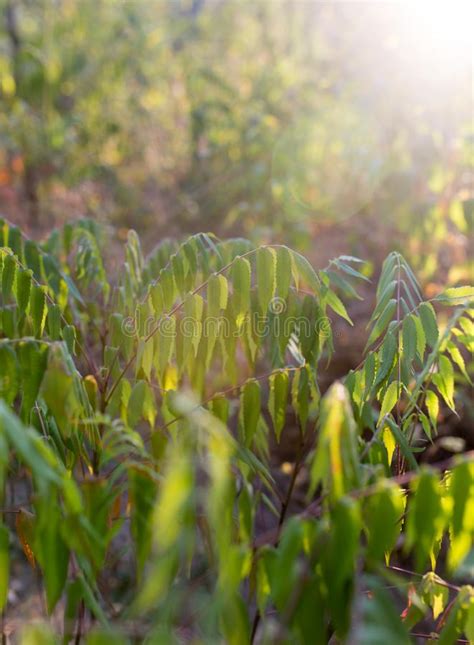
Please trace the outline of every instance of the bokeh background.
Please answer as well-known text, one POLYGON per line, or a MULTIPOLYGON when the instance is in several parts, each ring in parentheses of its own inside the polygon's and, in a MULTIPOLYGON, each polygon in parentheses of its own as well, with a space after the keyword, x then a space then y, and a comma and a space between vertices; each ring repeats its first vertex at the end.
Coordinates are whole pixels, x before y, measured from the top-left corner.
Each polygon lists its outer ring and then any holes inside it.
POLYGON ((337 252, 354 252, 378 264, 387 249, 402 248, 427 283, 466 280, 470 228, 473 216, 472 27, 474 16, 469 3, 395 2, 298 2, 286 0, 132 0, 1 0, 0 53, 0 211, 34 235, 72 218, 88 216, 112 225, 120 237, 129 226, 138 230, 149 248, 165 236, 181 236, 198 230, 284 241, 308 252, 316 263, 337 252))
MULTIPOLYGON (((112 283, 120 271, 122 246, 130 227, 138 231, 146 252, 168 237, 181 239, 198 231, 211 231, 220 236, 246 236, 256 243, 285 243, 304 253, 316 268, 324 268, 329 258, 345 253, 369 260, 365 271, 376 282, 383 259, 392 250, 400 250, 418 274, 426 297, 432 297, 446 286, 473 283, 474 153, 472 36, 474 21, 474 3, 414 0, 405 2, 310 2, 287 0, 0 0, 0 215, 40 240, 56 226, 87 216, 107 227, 110 242, 106 264, 112 283)), ((334 321, 336 354, 321 378, 322 389, 359 364, 367 337, 366 324, 373 310, 374 283, 360 289, 364 299, 346 303, 355 327, 334 321)), ((452 455, 452 436, 462 440, 461 449, 474 450, 474 405, 471 388, 456 383, 458 417, 446 408, 441 411, 438 436, 426 452, 426 461, 436 461, 452 455)), ((288 439, 278 447, 277 463, 293 462, 296 442, 288 439)), ((29 611, 25 606, 17 612, 19 625, 29 611)))

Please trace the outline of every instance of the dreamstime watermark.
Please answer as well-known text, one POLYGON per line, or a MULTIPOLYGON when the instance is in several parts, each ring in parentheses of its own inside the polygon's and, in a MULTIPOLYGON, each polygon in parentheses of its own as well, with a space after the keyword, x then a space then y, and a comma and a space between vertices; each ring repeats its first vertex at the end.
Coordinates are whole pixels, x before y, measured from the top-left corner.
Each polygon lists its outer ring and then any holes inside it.
POLYGON ((138 307, 134 316, 129 316, 123 319, 121 329, 124 335, 131 338, 140 337, 145 338, 157 334, 165 338, 176 338, 178 335, 185 338, 237 338, 245 336, 250 333, 256 338, 277 337, 289 337, 296 332, 300 338, 310 338, 316 335, 327 339, 331 334, 331 322, 327 316, 319 316, 312 319, 303 315, 291 315, 287 313, 287 304, 284 299, 276 297, 271 300, 266 314, 253 311, 239 316, 237 324, 224 315, 212 316, 205 316, 202 320, 194 316, 184 315, 180 317, 164 315, 160 317, 149 315, 144 320, 141 312, 138 307))

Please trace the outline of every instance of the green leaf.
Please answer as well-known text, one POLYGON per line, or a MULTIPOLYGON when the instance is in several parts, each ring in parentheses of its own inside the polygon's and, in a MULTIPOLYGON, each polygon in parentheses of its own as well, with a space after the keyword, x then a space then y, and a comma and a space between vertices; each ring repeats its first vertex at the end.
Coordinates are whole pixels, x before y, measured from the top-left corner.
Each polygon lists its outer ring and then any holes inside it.
POLYGON ((30 303, 30 313, 32 320, 34 333, 37 338, 41 337, 43 332, 46 315, 45 294, 43 287, 36 285, 32 285, 30 303))
POLYGON ((212 361, 216 342, 221 332, 222 327, 227 320, 224 317, 224 312, 227 306, 228 298, 228 284, 226 278, 222 275, 214 275, 210 277, 207 289, 207 315, 203 322, 204 327, 203 331, 207 344, 206 369, 208 369, 212 361))
POLYGON ((448 562, 449 570, 452 571, 457 568, 472 549, 474 542, 474 514, 472 511, 472 504, 474 485, 474 461, 471 460, 460 463, 453 468, 450 484, 449 491, 453 506, 450 521, 450 546, 448 552, 448 562))
POLYGON ((16 355, 13 349, 5 343, 0 343, 0 398, 5 400, 11 406, 19 390, 19 367, 16 355))
POLYGON ((380 316, 375 323, 371 332, 369 338, 367 342, 366 347, 368 347, 374 343, 384 331, 387 326, 392 319, 395 312, 397 303, 395 299, 390 299, 380 316))
POLYGON ((404 319, 402 328, 403 352, 404 357, 409 364, 411 364, 415 357, 417 349, 417 332, 414 317, 411 315, 404 319))
POLYGON ((417 298, 421 301, 422 297, 420 290, 420 285, 408 263, 401 257, 401 267, 404 271, 408 279, 417 298))
POLYGON ((460 287, 449 288, 445 290, 434 299, 445 304, 451 305, 453 306, 461 304, 468 304, 474 301, 474 286, 464 286, 460 287))
POLYGON ((433 306, 429 303, 424 302, 420 304, 418 311, 424 330, 427 343, 434 349, 438 339, 438 328, 433 306))
POLYGON ((150 381, 153 364, 154 354, 154 345, 151 339, 146 342, 142 337, 138 343, 136 363, 136 371, 137 377, 141 372, 147 381, 150 381))
POLYGON ((26 310, 29 302, 31 286, 32 282, 32 271, 29 269, 19 269, 17 273, 16 288, 16 297, 20 313, 24 313, 26 310))
POLYGON ((60 467, 54 453, 34 429, 26 427, 14 413, 0 399, 0 435, 5 434, 8 442, 21 460, 30 468, 35 481, 35 485, 44 491, 49 484, 61 485, 60 467))
POLYGON ((51 339, 55 341, 60 340, 61 334, 61 313, 59 305, 55 304, 50 304, 48 307, 47 320, 48 330, 48 334, 51 339))
POLYGON ((447 518, 442 501, 442 492, 437 473, 426 468, 411 485, 412 497, 409 503, 406 524, 406 551, 414 551, 416 568, 418 571, 425 567, 428 557, 432 555, 435 544, 444 527, 447 518))
POLYGON ((347 321, 350 325, 354 325, 348 314, 345 306, 336 294, 332 290, 328 289, 324 297, 327 303, 331 309, 341 317, 347 321))
POLYGON ((202 321, 204 302, 202 298, 199 294, 188 295, 184 304, 184 316, 181 322, 181 326, 183 337, 183 355, 182 359, 183 365, 186 364, 191 347, 194 354, 194 358, 196 358, 199 345, 202 335, 202 321))
POLYGON ((251 443, 257 429, 257 425, 260 417, 261 407, 260 385, 258 381, 254 380, 249 380, 243 386, 241 394, 241 423, 245 445, 249 446, 251 443))
POLYGON ((394 360, 397 353, 397 342, 395 336, 389 331, 385 337, 381 348, 378 353, 379 359, 375 377, 375 381, 373 387, 376 388, 382 383, 390 373, 394 364, 394 360))
POLYGON ((164 306, 166 311, 170 310, 174 302, 176 295, 176 289, 175 282, 173 274, 171 267, 164 267, 160 272, 159 276, 159 280, 162 289, 164 306))
POLYGON ((406 437, 394 421, 390 417, 386 417, 386 423, 389 427, 392 434, 403 455, 413 470, 418 470, 419 468, 418 464, 411 449, 406 437))
POLYGON ((396 381, 392 381, 389 385, 384 395, 379 416, 378 424, 388 414, 389 414, 397 402, 399 395, 400 384, 396 381))
POLYGON ((278 371, 270 376, 269 381, 270 388, 269 401, 269 410, 272 420, 275 434, 278 442, 280 439, 281 433, 285 424, 287 403, 289 387, 289 379, 287 371, 278 371))
POLYGON ((363 513, 365 520, 364 524, 367 535, 367 556, 372 559, 382 561, 386 554, 390 554, 395 546, 401 530, 402 520, 405 504, 404 493, 401 488, 387 481, 379 483, 375 492, 369 496, 365 502, 363 513))
POLYGON ((174 352, 176 337, 176 329, 177 325, 175 316, 172 316, 163 318, 159 331, 153 336, 154 348, 154 360, 156 372, 162 386, 164 385, 164 379, 165 373, 170 364, 174 352))
POLYGON ((328 606, 332 622, 335 626, 338 637, 343 640, 349 628, 355 579, 355 569, 359 546, 361 527, 361 515, 358 501, 345 497, 335 502, 330 515, 330 521, 329 536, 320 565, 324 574, 328 597, 328 606))
POLYGON ((24 250, 25 260, 27 267, 33 271, 33 274, 37 280, 41 280, 41 274, 42 258, 39 251, 37 243, 31 240, 25 240, 24 250))
POLYGON ((65 586, 67 577, 69 558, 69 550, 61 534, 61 528, 63 519, 60 515, 59 508, 55 506, 50 506, 49 500, 42 500, 40 504, 40 512, 35 532, 35 539, 36 553, 42 569, 44 578, 48 610, 51 614, 59 599, 65 586))
POLYGON ((381 274, 377 288, 376 294, 377 300, 380 300, 381 296, 385 289, 388 283, 394 280, 395 274, 398 264, 398 254, 392 252, 385 260, 383 264, 381 274))
POLYGON ((376 306, 371 316, 368 327, 375 320, 379 317, 386 307, 389 301, 393 297, 398 281, 394 280, 387 284, 380 296, 377 300, 376 306))
POLYGON ((426 338, 425 333, 421 319, 417 316, 413 316, 413 320, 415 324, 416 329, 417 347, 417 352, 421 362, 423 362, 424 355, 426 346, 426 338))
POLYGON ((232 301, 236 318, 239 324, 241 324, 245 315, 249 311, 250 305, 251 271, 250 262, 245 258, 237 257, 233 264, 231 273, 233 288, 233 297, 232 301))
POLYGON ((132 389, 128 403, 127 412, 127 420, 130 427, 135 428, 141 418, 145 419, 153 430, 156 417, 156 408, 153 395, 149 385, 145 381, 141 380, 136 383, 132 389))
POLYGON ((230 408, 229 401, 224 394, 217 395, 209 402, 209 408, 212 414, 222 421, 226 426, 228 422, 230 408))
POLYGON ((10 247, 14 254, 21 259, 22 255, 22 234, 18 226, 9 225, 8 237, 6 246, 10 247))
POLYGON ((434 572, 428 572, 423 577, 418 589, 418 593, 420 594, 423 601, 427 605, 432 609, 434 621, 436 620, 446 607, 449 601, 449 590, 446 585, 439 583, 442 582, 434 572))
POLYGON ((163 290, 161 283, 155 283, 150 286, 149 291, 149 295, 155 316, 155 317, 159 317, 164 313, 165 309, 163 290))
POLYGON ((459 590, 458 595, 445 620, 437 642, 440 645, 451 645, 457 642, 459 637, 464 633, 469 639, 469 643, 472 642, 471 637, 473 629, 474 597, 473 587, 465 585, 459 590))
POLYGON ((370 352, 367 356, 364 362, 364 367, 363 371, 364 375, 364 396, 367 396, 371 391, 374 380, 376 368, 376 355, 374 352, 370 352))
POLYGON ((312 391, 312 387, 310 381, 310 369, 308 366, 304 366, 294 374, 292 385, 292 405, 297 416, 303 432, 305 432, 308 418, 309 416, 310 402, 312 391))
POLYGON ((68 438, 71 434, 77 421, 80 405, 74 385, 74 378, 65 365, 57 356, 53 355, 50 360, 41 385, 41 394, 54 417, 63 437, 68 438))
POLYGON ((17 335, 17 309, 11 306, 7 306, 0 310, 0 328, 3 327, 3 335, 9 338, 15 338, 17 335))
POLYGON ((2 282, 2 292, 3 298, 5 302, 9 299, 12 292, 14 282, 16 273, 17 262, 14 256, 10 254, 6 254, 3 259, 2 282))
POLYGON ((93 616, 104 626, 108 626, 108 621, 106 616, 99 602, 98 602, 93 590, 84 576, 80 575, 78 579, 82 589, 82 595, 84 599, 85 604, 88 608, 93 616))
POLYGON ((157 492, 157 483, 152 475, 145 469, 136 466, 128 468, 129 491, 129 495, 131 511, 131 533, 134 541, 137 559, 137 566, 139 578, 140 580, 147 560, 150 553, 152 541, 152 523, 151 519, 157 492))
POLYGON ((320 290, 320 281, 314 269, 308 260, 303 256, 295 251, 291 250, 292 268, 292 272, 295 285, 298 291, 300 280, 309 287, 310 287, 315 294, 319 296, 320 290))
POLYGON ((78 613, 80 602, 83 598, 82 593, 82 586, 77 578, 68 582, 66 586, 66 600, 64 610, 64 622, 63 645, 68 645, 73 638, 76 619, 78 613))
POLYGON ((357 431, 349 401, 348 393, 342 384, 336 382, 330 388, 323 398, 321 405, 319 437, 315 453, 310 469, 311 484, 310 489, 313 493, 320 482, 328 493, 331 499, 336 500, 360 485, 360 467, 357 446, 358 442, 357 431))
POLYGON ((359 300, 363 300, 362 296, 360 296, 351 284, 344 278, 334 271, 327 270, 323 272, 329 277, 331 283, 332 283, 341 290, 344 295, 348 297, 354 298, 359 300))
POLYGON ((276 287, 278 296, 283 299, 287 299, 292 276, 292 259, 290 250, 285 246, 279 246, 276 250, 277 255, 276 262, 276 287))
POLYGON ((276 285, 276 253, 273 248, 265 247, 257 249, 256 258, 257 274, 256 278, 257 282, 257 291, 259 304, 262 312, 266 314, 270 302, 274 296, 276 285))
MULTIPOLYGON (((336 266, 341 270, 345 272, 346 274, 358 279, 361 279, 365 281, 370 283, 370 279, 366 276, 349 265, 343 262, 339 261, 341 259, 336 259, 336 266)), ((361 259, 360 262, 364 262, 361 259)))
POLYGON ((180 294, 184 296, 185 290, 185 279, 183 257, 178 253, 172 255, 171 260, 171 266, 172 272, 176 286, 180 294))
POLYGON ((30 412, 36 400, 46 370, 48 358, 48 347, 33 340, 28 340, 20 344, 18 348, 18 357, 20 368, 22 387, 22 392, 21 415, 23 420, 29 423, 30 417, 30 412))
POLYGON ((74 325, 64 325, 61 331, 61 334, 71 355, 75 355, 76 331, 74 325))

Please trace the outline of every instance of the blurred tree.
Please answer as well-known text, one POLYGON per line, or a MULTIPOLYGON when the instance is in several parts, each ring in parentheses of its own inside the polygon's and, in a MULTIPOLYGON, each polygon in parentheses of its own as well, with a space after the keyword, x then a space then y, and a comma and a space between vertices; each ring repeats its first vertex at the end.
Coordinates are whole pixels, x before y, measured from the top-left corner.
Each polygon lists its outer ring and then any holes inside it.
POLYGON ((472 106, 467 82, 470 74, 469 48, 460 47, 454 59, 428 49, 404 7, 368 3, 356 6, 322 3, 272 2, 240 3, 231 0, 115 3, 89 0, 1 0, 4 18, 0 30, 0 184, 10 181, 22 196, 32 224, 50 215, 58 220, 77 212, 152 231, 150 243, 172 228, 180 232, 208 229, 287 240, 299 244, 322 223, 340 222, 365 212, 395 230, 413 230, 413 215, 433 211, 439 205, 469 199, 466 156, 460 152, 472 106))

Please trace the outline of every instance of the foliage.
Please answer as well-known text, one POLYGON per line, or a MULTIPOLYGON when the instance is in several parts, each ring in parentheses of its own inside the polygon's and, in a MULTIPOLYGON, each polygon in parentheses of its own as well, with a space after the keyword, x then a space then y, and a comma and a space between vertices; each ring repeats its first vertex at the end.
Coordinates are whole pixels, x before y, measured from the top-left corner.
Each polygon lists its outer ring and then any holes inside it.
MULTIPOLYGON (((293 240, 299 246, 306 242, 308 227, 366 214, 382 220, 392 235, 410 231, 409 261, 416 259, 431 280, 436 266, 446 266, 446 241, 461 250, 472 221, 470 47, 462 51, 454 73, 446 60, 433 64, 433 46, 426 61, 421 33, 411 41, 403 25, 403 5, 352 7, 345 3, 240 2, 193 0, 115 2, 2 0, 0 31, 0 187, 12 185, 31 215, 31 226, 47 222, 52 212, 63 222, 64 211, 109 218, 121 225, 132 225, 155 236, 158 225, 164 231, 179 223, 182 230, 228 230, 257 238, 293 240)), ((464 274, 450 276, 449 284, 466 279, 464 274)), ((462 259, 455 257, 456 272, 462 259)))
MULTIPOLYGON (((0 231, 1 301, 0 334, 0 474, 3 520, 0 526, 0 603, 6 615, 10 543, 20 543, 44 590, 48 613, 63 611, 63 640, 80 639, 91 625, 88 642, 112 638, 180 643, 184 624, 195 642, 324 643, 334 634, 343 642, 408 642, 418 623, 432 617, 439 642, 450 643, 461 637, 474 641, 474 588, 445 579, 462 580, 473 548, 474 461, 470 454, 433 467, 419 466, 417 457, 435 433, 440 406, 455 408, 457 379, 469 379, 463 355, 473 346, 473 287, 450 288, 426 302, 410 266, 398 252, 389 255, 381 272, 366 354, 359 367, 321 395, 319 381, 333 350, 332 315, 351 321, 342 299, 365 277, 364 266, 355 256, 341 256, 317 272, 303 256, 285 246, 255 246, 243 239, 221 240, 209 234, 196 234, 179 245, 166 240, 145 258, 134 230, 129 232, 120 273, 110 281, 104 262, 104 231, 87 219, 53 232, 41 245, 25 238, 19 229, 3 221, 0 231), (286 493, 282 493, 269 459, 272 437, 281 442, 295 418, 300 445, 286 493), (297 480, 304 471, 309 475, 304 512, 290 510, 297 480), (17 506, 11 492, 16 480, 26 481, 31 494, 17 506), (441 327, 434 306, 455 306, 451 318, 441 327), (262 530, 261 513, 273 518, 273 528, 262 530), (401 557, 412 563, 413 571, 395 565, 401 557)), ((25 631, 25 643, 58 638, 35 627, 25 631)))

